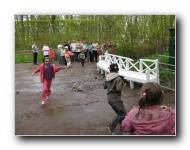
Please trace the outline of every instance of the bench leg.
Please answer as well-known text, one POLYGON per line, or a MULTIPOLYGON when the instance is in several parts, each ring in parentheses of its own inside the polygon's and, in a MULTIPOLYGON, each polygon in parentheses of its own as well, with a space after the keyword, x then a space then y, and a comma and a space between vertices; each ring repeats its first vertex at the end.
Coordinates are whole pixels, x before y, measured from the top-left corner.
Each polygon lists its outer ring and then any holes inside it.
POLYGON ((100 70, 101 69, 97 67, 97 71, 99 72, 100 70))
POLYGON ((104 70, 101 70, 101 74, 104 74, 104 70))
POLYGON ((134 87, 134 82, 132 81, 130 81, 130 88, 133 89, 134 87))
POLYGON ((105 76, 108 74, 105 70, 105 76))

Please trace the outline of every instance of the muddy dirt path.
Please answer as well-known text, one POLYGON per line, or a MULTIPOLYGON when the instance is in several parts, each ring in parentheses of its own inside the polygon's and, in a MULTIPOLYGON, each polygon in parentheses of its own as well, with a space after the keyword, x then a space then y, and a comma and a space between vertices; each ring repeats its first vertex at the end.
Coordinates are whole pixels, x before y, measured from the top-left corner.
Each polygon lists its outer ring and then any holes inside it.
MULTIPOLYGON (((52 84, 52 94, 46 104, 42 108, 40 101, 42 86, 40 82, 39 73, 33 77, 31 76, 32 72, 37 66, 31 63, 23 64, 16 64, 15 67, 15 135, 59 135, 63 136, 72 135, 109 135, 106 128, 106 125, 111 122, 116 115, 107 102, 106 94, 106 90, 103 89, 102 84, 105 79, 103 75, 97 73, 96 63, 91 64, 87 62, 83 67, 77 63, 73 63, 72 68, 68 69, 64 69, 57 72, 56 77, 52 84)), ((127 113, 135 104, 136 106, 139 96, 139 90, 141 86, 140 84, 135 84, 135 89, 131 90, 128 82, 122 94, 122 98, 127 113)), ((175 106, 175 92, 165 90, 165 99, 164 104, 171 106, 175 106)), ((120 135, 119 126, 115 130, 115 135, 120 135)), ((56 66, 59 66, 56 61, 56 66)))

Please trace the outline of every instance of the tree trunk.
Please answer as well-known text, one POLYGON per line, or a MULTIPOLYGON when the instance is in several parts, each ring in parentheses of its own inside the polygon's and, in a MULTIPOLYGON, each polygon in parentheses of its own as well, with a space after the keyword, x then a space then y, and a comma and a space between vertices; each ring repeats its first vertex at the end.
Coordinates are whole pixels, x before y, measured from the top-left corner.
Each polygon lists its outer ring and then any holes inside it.
POLYGON ((21 29, 22 33, 21 37, 22 35, 22 47, 24 50, 25 46, 25 29, 23 19, 24 18, 22 14, 21 17, 21 23, 22 31, 21 29))

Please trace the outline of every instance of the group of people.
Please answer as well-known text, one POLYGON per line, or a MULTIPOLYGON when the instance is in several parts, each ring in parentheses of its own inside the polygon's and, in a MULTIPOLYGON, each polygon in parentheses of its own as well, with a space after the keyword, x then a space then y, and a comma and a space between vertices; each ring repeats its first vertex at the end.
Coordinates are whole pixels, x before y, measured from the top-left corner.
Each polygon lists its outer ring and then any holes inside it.
MULTIPOLYGON (((55 53, 54 55, 54 50, 50 47, 49 47, 47 43, 45 43, 42 49, 42 50, 44 57, 49 57, 50 58, 50 62, 53 62, 54 61, 55 53)), ((39 51, 39 47, 37 45, 35 41, 32 46, 33 58, 33 64, 36 65, 37 65, 37 59, 39 51)))
MULTIPOLYGON (((87 45, 86 41, 78 40, 77 41, 73 40, 71 43, 68 41, 67 40, 64 44, 61 40, 57 47, 57 55, 59 64, 61 64, 68 68, 71 66, 71 62, 75 62, 77 63, 81 62, 82 66, 84 66, 84 62, 88 61, 87 60, 91 63, 99 61, 98 60, 98 55, 102 54, 103 56, 108 49, 109 48, 113 46, 108 38, 108 42, 107 43, 103 43, 100 47, 97 41, 95 39, 93 42, 89 42, 87 45)), ((48 57, 50 58, 50 62, 53 62, 54 60, 55 54, 54 50, 50 47, 49 47, 47 43, 45 43, 42 49, 42 50, 44 57, 48 57)), ((36 42, 34 42, 32 46, 33 56, 33 64, 36 65, 37 63, 37 58, 39 50, 38 45, 37 47, 36 42)))
MULTIPOLYGON (((138 104, 139 105, 134 107, 127 113, 121 99, 121 93, 123 89, 124 85, 124 79, 119 74, 119 68, 117 64, 110 64, 109 68, 110 72, 106 77, 105 81, 103 85, 104 89, 107 89, 107 100, 110 107, 116 112, 116 117, 106 126, 110 134, 112 135, 114 134, 114 130, 119 123, 119 125, 121 130, 127 134, 138 135, 175 135, 175 108, 164 106, 166 105, 161 105, 163 101, 164 94, 159 84, 151 82, 148 82, 143 85, 140 91, 140 96, 138 104)), ((51 94, 51 89, 52 79, 55 78, 55 74, 61 69, 65 67, 61 66, 57 67, 51 63, 50 58, 46 56, 50 54, 47 53, 44 48, 44 59, 43 63, 39 66, 32 72, 32 77, 36 73, 40 72, 40 79, 43 84, 41 99, 41 103, 43 106, 51 94)), ((83 49, 81 40, 76 43, 73 41, 70 46, 70 51, 68 46, 64 46, 64 50, 63 54, 65 58, 61 61, 66 60, 67 65, 71 63, 67 59, 67 55, 72 56, 76 56, 76 62, 80 60, 77 59, 82 57, 79 56, 83 54, 82 58, 86 58, 85 53, 89 47, 90 46, 86 47, 86 51, 85 52, 84 46, 83 49), (77 46, 73 46, 74 42, 77 46), (75 49, 72 48, 75 47, 75 49)), ((98 48, 98 43, 97 45, 96 40, 93 44, 97 46, 92 47, 92 51, 96 55, 93 51, 98 48)), ((83 45, 86 43, 83 41, 83 45)), ((61 47, 59 50, 62 51, 61 47)))
POLYGON ((65 46, 68 46, 68 49, 71 53, 72 51, 71 60, 72 62, 76 62, 77 63, 81 62, 82 66, 84 66, 84 62, 88 61, 87 60, 91 63, 99 61, 98 60, 98 53, 99 45, 96 40, 87 44, 86 41, 78 40, 77 41, 73 40, 71 43, 67 42, 67 45, 64 45, 62 41, 60 41, 59 45, 57 47, 58 58, 59 64, 65 64, 66 67, 67 62, 63 60, 65 60, 65 56, 63 48, 65 46))

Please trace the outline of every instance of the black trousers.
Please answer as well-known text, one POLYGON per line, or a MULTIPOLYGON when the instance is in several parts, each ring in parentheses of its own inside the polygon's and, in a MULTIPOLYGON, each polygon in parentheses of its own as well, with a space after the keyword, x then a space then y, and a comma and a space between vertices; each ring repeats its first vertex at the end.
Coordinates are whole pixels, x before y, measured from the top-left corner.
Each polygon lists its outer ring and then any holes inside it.
POLYGON ((38 54, 39 53, 35 52, 33 54, 33 64, 37 64, 37 58, 38 54))
POLYGON ((93 62, 93 52, 89 51, 89 56, 90 62, 93 62))
POLYGON ((93 50, 92 54, 94 55, 92 56, 93 60, 92 63, 94 60, 95 57, 95 62, 97 62, 97 59, 98 55, 97 50, 93 50))
POLYGON ((61 64, 65 66, 67 66, 67 62, 65 58, 65 56, 61 56, 61 64))
POLYGON ((117 115, 113 120, 112 123, 109 124, 110 129, 111 129, 113 132, 118 123, 121 124, 121 123, 125 117, 126 113, 123 103, 123 101, 119 100, 121 101, 116 101, 112 102, 108 101, 108 102, 117 115))
POLYGON ((75 57, 76 55, 75 59, 76 57, 76 62, 79 62, 78 55, 81 53, 79 52, 74 53, 76 54, 75 57))

